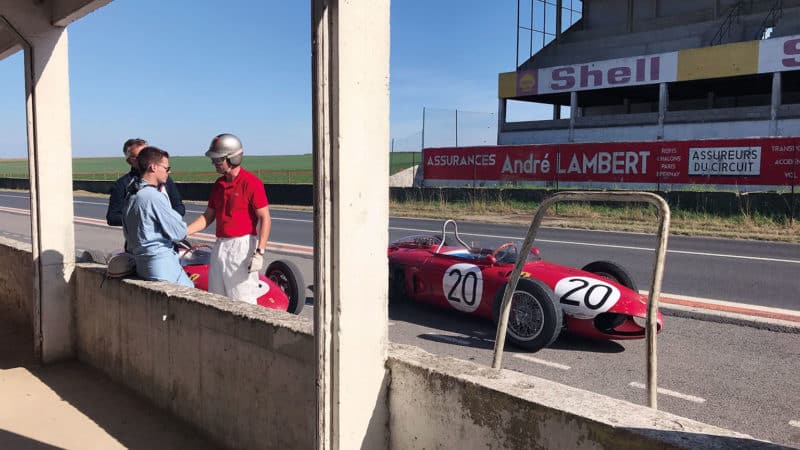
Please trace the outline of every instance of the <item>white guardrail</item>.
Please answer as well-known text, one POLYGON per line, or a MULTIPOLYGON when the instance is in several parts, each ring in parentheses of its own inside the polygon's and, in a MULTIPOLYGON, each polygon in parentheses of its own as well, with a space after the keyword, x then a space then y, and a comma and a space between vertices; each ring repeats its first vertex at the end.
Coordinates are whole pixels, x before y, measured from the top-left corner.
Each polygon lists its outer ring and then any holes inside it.
POLYGON ((670 224, 670 210, 668 204, 658 195, 646 192, 604 192, 567 191, 557 193, 543 201, 534 217, 523 244, 503 296, 494 349, 493 368, 500 370, 510 310, 512 294, 516 289, 524 265, 544 216, 550 206, 558 202, 579 201, 632 202, 653 204, 658 209, 659 223, 657 234, 657 246, 651 286, 649 290, 646 323, 647 357, 647 391, 649 408, 657 409, 657 324, 658 302, 661 291, 665 258, 670 224))

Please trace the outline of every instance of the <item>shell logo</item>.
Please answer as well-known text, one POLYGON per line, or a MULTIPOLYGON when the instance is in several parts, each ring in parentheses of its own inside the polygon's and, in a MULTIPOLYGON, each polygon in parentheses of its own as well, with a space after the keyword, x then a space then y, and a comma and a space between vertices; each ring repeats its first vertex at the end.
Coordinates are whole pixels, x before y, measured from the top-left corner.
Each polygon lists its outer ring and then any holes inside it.
POLYGON ((529 72, 522 74, 518 81, 519 87, 521 91, 533 91, 536 85, 536 74, 529 72))

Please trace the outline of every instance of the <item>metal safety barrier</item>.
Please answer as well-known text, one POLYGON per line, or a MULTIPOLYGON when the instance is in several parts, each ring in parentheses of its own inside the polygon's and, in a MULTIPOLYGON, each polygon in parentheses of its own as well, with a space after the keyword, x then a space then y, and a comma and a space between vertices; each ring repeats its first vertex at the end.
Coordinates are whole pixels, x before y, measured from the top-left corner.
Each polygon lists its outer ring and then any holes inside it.
POLYGON ((648 405, 657 410, 657 345, 656 341, 658 304, 662 284, 664 264, 670 225, 670 209, 665 200, 656 194, 645 192, 603 192, 568 191, 558 193, 544 200, 535 214, 504 292, 498 324, 492 368, 501 369, 502 358, 510 311, 512 294, 516 290, 522 270, 544 216, 549 207, 555 203, 572 201, 643 202, 653 204, 658 209, 659 223, 656 237, 658 242, 651 286, 649 291, 646 324, 647 356, 647 385, 648 405))

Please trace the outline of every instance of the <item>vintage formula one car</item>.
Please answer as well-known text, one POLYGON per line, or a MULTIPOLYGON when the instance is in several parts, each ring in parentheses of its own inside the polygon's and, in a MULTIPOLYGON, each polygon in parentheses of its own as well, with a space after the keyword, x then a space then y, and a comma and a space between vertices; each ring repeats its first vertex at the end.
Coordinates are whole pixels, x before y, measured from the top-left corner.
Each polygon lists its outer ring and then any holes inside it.
MULTIPOLYGON (((607 261, 597 261, 586 265, 581 270, 543 261, 536 248, 532 248, 513 296, 506 338, 514 345, 534 352, 551 344, 563 330, 588 338, 617 340, 644 338, 647 309, 647 297, 639 294, 631 277, 620 265, 607 261)), ((487 318, 498 321, 503 294, 518 255, 516 243, 508 242, 496 248, 476 248, 466 244, 459 235, 456 222, 449 220, 444 223, 441 236, 429 234, 408 236, 392 242, 388 249, 390 302, 409 301, 422 302, 487 318), (448 223, 453 225, 454 243, 447 239, 448 223)), ((657 319, 659 332, 664 322, 660 312, 657 319)))
MULTIPOLYGON (((302 274, 298 267, 291 261, 278 259, 269 264, 265 272, 259 274, 260 285, 259 283, 260 294, 257 300, 257 304, 268 308, 299 314, 305 304, 305 286, 302 274)), ((208 270, 211 253, 209 245, 193 245, 184 240, 177 247, 181 263, 185 271, 197 289, 208 290, 208 270)), ((110 257, 103 252, 95 250, 86 250, 80 259, 84 262, 91 262, 106 263, 110 257)))

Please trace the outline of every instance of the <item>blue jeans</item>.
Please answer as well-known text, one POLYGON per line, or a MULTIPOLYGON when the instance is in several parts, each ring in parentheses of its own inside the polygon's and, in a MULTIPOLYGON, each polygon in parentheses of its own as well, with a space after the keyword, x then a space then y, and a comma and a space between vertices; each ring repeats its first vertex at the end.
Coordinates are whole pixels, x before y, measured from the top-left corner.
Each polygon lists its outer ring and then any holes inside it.
POLYGON ((188 277, 180 264, 178 256, 174 251, 153 256, 149 255, 139 256, 135 257, 137 274, 142 278, 146 280, 157 281, 165 281, 189 287, 194 287, 193 283, 188 277))

